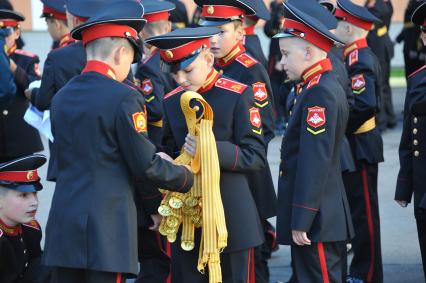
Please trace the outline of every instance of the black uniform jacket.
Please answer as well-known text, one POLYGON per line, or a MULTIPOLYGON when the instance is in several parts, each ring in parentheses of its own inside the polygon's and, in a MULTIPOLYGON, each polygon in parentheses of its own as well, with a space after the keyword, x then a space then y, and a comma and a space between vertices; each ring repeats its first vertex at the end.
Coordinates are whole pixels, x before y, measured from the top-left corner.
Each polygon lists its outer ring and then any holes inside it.
POLYGON ((425 141, 426 135, 426 65, 410 76, 409 77, 410 87, 407 92, 404 109, 403 130, 399 149, 400 169, 398 176, 395 197, 396 200, 411 202, 412 196, 414 192, 414 203, 415 207, 420 207, 426 210, 426 179, 425 172, 426 156, 425 158, 426 148, 425 141))
POLYGON ((20 50, 16 50, 8 56, 16 63, 17 67, 14 77, 17 88, 17 93, 11 101, 0 109, 0 159, 4 161, 8 159, 12 159, 17 157, 26 155, 43 150, 43 146, 38 131, 25 122, 23 118, 25 113, 28 108, 29 104, 24 92, 32 81, 40 79, 39 62, 39 58, 34 54, 20 50))
MULTIPOLYGON (((259 110, 262 118, 262 124, 265 143, 265 151, 267 152, 268 143, 274 138, 274 128, 273 99, 271 85, 268 75, 264 67, 252 57, 245 52, 245 47, 241 44, 237 44, 229 54, 223 58, 216 60, 216 65, 219 69, 226 76, 243 83, 249 86, 253 89, 255 105, 259 110)), ((249 182, 252 193, 257 205, 259 213, 263 220, 276 215, 276 208, 277 202, 276 195, 269 166, 268 165, 263 169, 248 175, 249 182)))
POLYGON ((247 33, 247 28, 246 30, 246 34, 244 37, 243 43, 247 53, 252 56, 267 69, 268 65, 267 67, 268 62, 263 52, 260 41, 259 37, 253 32, 251 32, 247 33))
POLYGON ((350 213, 342 178, 340 162, 340 149, 345 130, 348 117, 348 106, 345 94, 335 75, 331 70, 331 62, 326 58, 304 71, 303 85, 294 105, 282 143, 281 154, 280 175, 278 184, 278 204, 277 233, 279 244, 293 244, 291 230, 305 231, 311 241, 318 242, 343 241, 349 239, 353 234, 353 230, 350 213), (320 69, 318 71, 309 73, 314 68, 320 69))
POLYGON ((169 73, 167 73, 160 71, 161 58, 157 48, 156 47, 146 59, 139 63, 135 76, 138 82, 141 93, 144 95, 145 99, 148 116, 148 135, 151 140, 157 147, 161 145, 162 122, 163 114, 162 103, 164 94, 168 93, 175 89, 178 86, 169 73))
POLYGON ((380 66, 377 58, 368 46, 365 39, 361 39, 347 46, 344 51, 345 62, 351 82, 352 91, 355 99, 350 111, 349 119, 347 129, 347 136, 352 149, 355 160, 364 160, 370 163, 378 163, 383 161, 383 144, 381 136, 375 122, 375 117, 380 109, 380 98, 382 90, 381 83, 380 66))
POLYGON ((147 178, 159 187, 184 192, 188 191, 193 181, 192 175, 184 167, 173 165, 155 155, 156 148, 147 138, 146 116, 143 97, 133 88, 113 79, 114 73, 105 63, 93 61, 80 75, 71 80, 53 99, 51 112, 52 130, 57 150, 57 161, 58 169, 56 185, 46 230, 45 261, 46 265, 74 268, 81 268, 100 271, 138 274, 137 245, 137 223, 134 197, 134 180, 147 178), (90 67, 96 64, 96 68, 90 67))
POLYGON ((49 274, 48 269, 41 264, 41 258, 42 252, 40 247, 40 243, 42 236, 42 232, 38 223, 36 220, 26 224, 22 224, 15 227, 10 227, 0 222, 0 282, 5 283, 41 283, 45 281, 49 274))
MULTIPOLYGON (((225 251, 236 251, 260 245, 263 241, 263 233, 254 201, 251 194, 245 173, 264 168, 266 161, 263 138, 261 134, 261 125, 259 112, 253 105, 253 94, 250 87, 221 76, 214 70, 206 81, 211 81, 208 85, 198 91, 212 107, 214 114, 214 122, 213 131, 216 139, 219 161, 221 170, 220 183, 221 195, 223 203, 228 233, 228 245, 225 251)), ((164 97, 164 129, 163 144, 170 154, 178 155, 185 142, 185 138, 188 132, 183 112, 180 107, 180 97, 185 91, 181 86, 164 97)))

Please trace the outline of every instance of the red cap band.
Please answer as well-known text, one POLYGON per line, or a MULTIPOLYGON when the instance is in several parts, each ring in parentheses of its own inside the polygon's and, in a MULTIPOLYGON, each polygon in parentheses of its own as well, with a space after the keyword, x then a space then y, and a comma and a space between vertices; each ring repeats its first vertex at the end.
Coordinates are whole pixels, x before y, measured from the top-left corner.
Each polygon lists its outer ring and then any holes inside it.
POLYGON ((329 52, 334 45, 334 42, 316 31, 305 25, 296 21, 288 19, 285 19, 283 23, 283 29, 294 29, 294 32, 290 32, 290 33, 311 43, 324 51, 329 52))
POLYGON ((18 171, 4 172, 0 172, 0 181, 6 181, 13 182, 26 183, 38 181, 40 179, 38 175, 37 170, 33 170, 29 171, 18 171))
POLYGON ((5 27, 17 27, 19 24, 20 23, 16 20, 0 20, 0 28, 5 27))
POLYGON ((363 29, 367 30, 371 30, 373 26, 373 23, 371 22, 365 21, 359 18, 354 16, 339 8, 336 8, 335 13, 335 17, 340 18, 344 19, 343 20, 348 22, 363 29))
POLYGON ((202 17, 211 18, 221 18, 244 17, 245 13, 245 11, 239 8, 231 6, 219 5, 206 5, 202 7, 202 11, 201 15, 202 17))
POLYGON ((163 61, 168 62, 178 61, 186 57, 204 45, 208 47, 210 47, 210 42, 209 38, 204 38, 202 39, 196 40, 188 43, 184 45, 177 47, 173 49, 164 50, 160 50, 160 57, 161 57, 163 61))
POLYGON ((143 18, 147 20, 148 23, 164 20, 168 20, 169 18, 169 12, 167 11, 163 11, 161 12, 148 14, 144 14, 144 16, 143 18))
POLYGON ((43 5, 43 11, 41 11, 45 14, 50 14, 55 18, 61 20, 67 20, 66 15, 66 14, 56 10, 46 5, 43 5))
POLYGON ((117 37, 122 38, 133 37, 136 41, 138 38, 138 34, 135 29, 125 25, 109 24, 100 24, 88 28, 82 32, 82 40, 84 45, 86 45, 90 42, 97 39, 101 38, 110 37, 117 37))

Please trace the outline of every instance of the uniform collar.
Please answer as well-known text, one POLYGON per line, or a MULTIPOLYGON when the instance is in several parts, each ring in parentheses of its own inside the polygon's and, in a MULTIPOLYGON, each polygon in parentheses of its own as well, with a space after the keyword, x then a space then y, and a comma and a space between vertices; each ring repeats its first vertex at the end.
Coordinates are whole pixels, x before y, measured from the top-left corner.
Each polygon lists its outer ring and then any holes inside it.
POLYGON ((246 37, 248 35, 254 35, 255 25, 251 25, 253 26, 249 26, 245 28, 245 33, 246 37))
POLYGON ((302 81, 304 85, 317 76, 323 73, 332 69, 332 67, 330 59, 326 58, 316 63, 310 67, 305 70, 302 74, 302 81))
POLYGON ((82 72, 82 73, 91 72, 96 72, 115 80, 117 80, 116 77, 116 75, 113 69, 107 64, 103 62, 94 60, 89 60, 91 61, 88 61, 85 67, 82 72))
POLYGON ((352 43, 347 45, 343 51, 344 56, 345 58, 352 52, 356 50, 368 47, 368 46, 366 38, 362 38, 362 39, 357 40, 352 43))
POLYGON ((6 225, 0 218, 0 230, 4 232, 6 235, 11 236, 16 236, 22 234, 22 226, 19 224, 13 227, 6 225))
POLYGON ((218 59, 216 62, 218 66, 222 68, 230 64, 240 55, 246 51, 246 50, 242 43, 237 43, 233 48, 227 55, 222 58, 218 59))
POLYGON ((220 76, 220 73, 213 68, 212 68, 211 72, 208 75, 204 84, 197 92, 201 93, 201 94, 206 92, 210 90, 214 85, 220 76))
POLYGON ((16 42, 12 47, 7 50, 7 55, 9 56, 13 54, 17 49, 17 47, 16 42))
POLYGON ((60 41, 59 39, 59 44, 58 48, 61 48, 66 46, 75 41, 71 36, 69 33, 61 37, 60 41))

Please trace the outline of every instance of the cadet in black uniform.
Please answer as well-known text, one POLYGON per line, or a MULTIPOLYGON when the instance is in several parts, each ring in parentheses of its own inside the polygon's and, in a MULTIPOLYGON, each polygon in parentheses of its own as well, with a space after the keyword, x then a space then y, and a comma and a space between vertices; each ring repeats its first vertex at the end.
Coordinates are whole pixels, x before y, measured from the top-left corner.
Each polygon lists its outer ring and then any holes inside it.
MULTIPOLYGON (((395 195, 395 199, 402 207, 406 207, 414 194, 414 213, 416 220, 423 265, 423 269, 426 279, 426 190, 424 185, 426 181, 424 172, 425 164, 424 154, 426 150, 423 142, 426 130, 426 67, 424 66, 409 76, 409 86, 407 93, 404 109, 404 119, 402 135, 399 149, 400 169, 398 176, 395 195)), ((422 40, 426 45, 426 1, 422 1, 419 7, 413 12, 412 21, 417 27, 420 26, 422 40)))
MULTIPOLYGON (((11 99, 13 99, 16 94, 16 86, 14 82, 14 77, 10 67, 10 60, 4 48, 2 50, 0 47, 0 71, 2 75, 0 78, 0 107, 3 107, 8 104, 11 99)), ((5 46, 6 42, 6 37, 10 35, 13 32, 9 29, 0 29, 0 46, 5 46)))
POLYGON ((378 124, 380 130, 383 131, 389 128, 394 128, 396 125, 396 119, 392 99, 392 90, 390 84, 391 60, 394 55, 393 43, 388 33, 393 13, 393 8, 391 0, 367 0, 365 6, 371 13, 381 20, 381 23, 375 24, 373 29, 368 33, 367 40, 368 45, 379 60, 381 68, 382 80, 381 110, 378 116, 378 124))
POLYGON ((43 4, 43 9, 41 17, 45 18, 47 29, 50 35, 53 40, 52 49, 61 48, 74 42, 74 39, 69 35, 70 29, 68 26, 66 13, 65 8, 65 0, 40 0, 43 4))
POLYGON ((53 267, 53 282, 119 282, 128 276, 136 275, 138 271, 136 210, 133 196, 135 188, 133 184, 134 179, 143 179, 163 188, 176 191, 187 192, 193 184, 193 176, 184 166, 174 165, 155 154, 156 149, 147 136, 147 120, 143 97, 133 88, 122 83, 128 75, 131 63, 140 59, 139 39, 138 35, 144 24, 142 5, 137 1, 123 1, 108 4, 85 23, 74 29, 71 34, 76 40, 81 40, 86 49, 88 61, 81 74, 73 79, 54 97, 51 110, 52 132, 54 136, 58 168, 56 186, 46 230, 45 257, 45 264, 53 267))
MULTIPOLYGON (((251 275, 254 271, 249 267, 253 264, 252 248, 260 245, 264 240, 261 225, 254 201, 249 189, 246 173, 261 169, 266 163, 261 119, 259 111, 254 105, 254 99, 252 88, 223 76, 213 68, 214 56, 209 50, 210 44, 209 38, 219 33, 220 29, 212 28, 195 28, 179 30, 160 36, 149 39, 145 42, 159 48, 161 57, 165 66, 172 72, 175 79, 181 86, 164 97, 164 120, 163 145, 167 153, 176 156, 183 147, 193 154, 196 146, 192 137, 188 135, 185 119, 180 106, 180 97, 187 90, 195 91, 203 95, 212 108, 214 113, 213 131, 215 136, 220 166, 220 189, 224 210, 228 235, 227 247, 221 256, 222 278, 224 283, 231 282, 246 282, 254 279, 251 275)), ((172 244, 172 274, 177 273, 183 282, 208 282, 208 276, 202 274, 197 271, 198 254, 201 231, 197 228, 195 240, 196 246, 191 252, 184 252, 179 245, 172 244)))
POLYGON ((309 15, 293 6, 290 2, 285 2, 285 19, 282 30, 277 36, 282 54, 281 62, 290 80, 301 81, 294 105, 291 111, 287 129, 282 142, 278 198, 279 207, 277 222, 277 231, 279 243, 291 246, 293 265, 298 282, 341 282, 345 253, 341 248, 343 242, 351 238, 353 229, 342 179, 340 163, 340 148, 345 132, 348 115, 348 106, 345 93, 338 81, 327 55, 335 43, 341 43, 322 22, 315 19, 317 13, 322 13, 325 9, 316 3, 310 4, 309 15))
MULTIPOLYGON (((170 73, 162 72, 160 69, 161 62, 160 55, 157 48, 146 44, 144 46, 144 58, 138 63, 137 70, 135 74, 135 78, 140 86, 140 89, 145 98, 148 116, 148 134, 150 139, 157 147, 161 146, 162 132, 162 103, 164 94, 169 93, 178 86, 173 79, 170 73)), ((148 21, 141 33, 141 37, 143 40, 147 38, 164 34, 171 31, 171 24, 169 20, 169 13, 174 10, 175 6, 169 2, 145 1, 143 3, 145 10, 144 18, 148 21)))
POLYGON ((244 46, 246 49, 247 53, 251 55, 266 68, 268 63, 261 46, 260 40, 255 31, 256 24, 258 23, 259 19, 265 20, 266 21, 270 19, 270 13, 265 5, 264 1, 255 1, 254 9, 256 14, 254 15, 247 16, 244 21, 244 27, 245 33, 243 41, 244 46))
MULTIPOLYGON (((145 193, 135 194, 135 200, 138 211, 138 247, 139 253, 140 271, 136 282, 149 283, 165 283, 170 274, 170 252, 170 246, 166 239, 157 231, 156 222, 161 220, 158 210, 162 199, 162 195, 156 187, 151 188, 151 193, 147 188, 146 182, 138 182, 137 187, 142 186, 145 190, 138 190, 145 193)), ((161 147, 163 115, 163 96, 177 87, 170 73, 162 72, 160 68, 161 63, 160 54, 157 48, 149 45, 143 45, 145 58, 138 62, 135 78, 139 89, 145 99, 148 119, 148 136, 152 143, 154 143, 159 151, 161 147)), ((144 12, 144 18, 147 22, 140 34, 142 39, 166 33, 171 31, 171 24, 169 20, 169 14, 175 7, 173 4, 166 1, 153 1, 143 0, 144 12)))
MULTIPOLYGON (((268 145, 274 136, 274 121, 272 87, 266 69, 257 61, 247 53, 241 41, 243 38, 243 33, 242 22, 246 16, 255 15, 259 10, 256 0, 243 2, 234 0, 216 0, 200 1, 196 0, 195 2, 202 7, 202 17, 200 23, 203 26, 217 26, 223 31, 219 34, 211 38, 211 47, 212 51, 215 56, 215 67, 224 75, 243 83, 252 87, 255 101, 255 106, 259 109, 262 119, 263 134, 265 142, 265 152, 267 153, 268 145)), ((255 200, 261 221, 264 223, 264 230, 265 236, 269 236, 270 224, 267 219, 276 215, 277 203, 276 195, 269 166, 268 163, 265 168, 256 172, 251 173, 247 176, 251 191, 255 200)), ((269 277, 266 258, 270 257, 270 252, 265 255, 265 258, 260 256, 262 247, 258 247, 255 253, 257 266, 263 265, 263 268, 256 268, 257 274, 264 273, 263 280, 259 276, 257 281, 265 282, 269 281, 269 277)), ((271 247, 263 247, 266 249, 271 251, 271 247)))
POLYGON ((377 186, 378 163, 383 161, 383 143, 379 130, 376 126, 376 115, 380 108, 381 82, 380 66, 377 58, 367 45, 366 37, 373 24, 380 21, 365 8, 354 4, 348 0, 338 0, 335 15, 339 21, 336 34, 346 45, 344 50, 345 62, 351 81, 351 85, 355 100, 351 108, 346 134, 352 149, 356 164, 356 172, 349 172, 344 175, 344 181, 355 229, 355 237, 352 241, 354 256, 350 267, 349 280, 362 280, 366 282, 383 282, 381 248, 380 225, 377 186))
POLYGON ((410 0, 407 5, 404 15, 404 23, 403 28, 397 37, 395 42, 399 43, 404 42, 403 50, 405 66, 405 74, 406 78, 415 71, 422 67, 426 61, 426 48, 423 44, 420 37, 420 31, 418 27, 411 22, 411 17, 414 11, 419 4, 419 0, 410 0))
POLYGON ((0 10, 0 25, 5 29, 10 29, 11 33, 6 39, 6 46, 8 50, 8 55, 10 59, 11 68, 14 75, 15 83, 17 87, 17 91, 13 99, 8 103, 0 107, 0 162, 4 162, 22 156, 43 150, 43 146, 38 131, 25 122, 23 118, 29 104, 28 100, 26 99, 24 91, 32 81, 40 79, 39 62, 39 58, 34 54, 17 49, 16 41, 21 35, 20 22, 25 20, 24 16, 17 12, 6 10, 0 10))
POLYGON ((43 189, 37 171, 46 161, 45 156, 35 154, 16 159, 0 164, 0 282, 5 283, 11 283, 46 282, 49 273, 48 269, 41 264, 41 259, 42 253, 40 245, 42 234, 41 228, 35 217, 38 206, 37 191, 43 189))

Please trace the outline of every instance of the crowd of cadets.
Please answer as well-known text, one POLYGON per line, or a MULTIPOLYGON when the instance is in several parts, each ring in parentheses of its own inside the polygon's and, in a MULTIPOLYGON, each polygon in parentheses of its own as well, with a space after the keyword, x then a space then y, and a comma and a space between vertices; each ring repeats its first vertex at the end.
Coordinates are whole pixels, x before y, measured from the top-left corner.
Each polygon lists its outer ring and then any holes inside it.
MULTIPOLYGON (((20 24, 26 19, 6 1, 0 1, 0 46, 0 101, 0 283, 43 282, 119 282, 134 277, 137 282, 208 282, 210 277, 197 271, 200 229, 195 232, 195 250, 183 251, 179 244, 171 244, 157 232, 162 218, 157 211, 163 196, 157 188, 187 193, 193 183, 193 174, 190 167, 172 163, 183 149, 191 155, 196 153, 197 139, 188 132, 179 99, 187 89, 200 93, 213 109, 215 137, 221 173, 220 187, 229 241, 221 256, 223 282, 269 282, 268 260, 280 244, 291 245, 292 275, 288 282, 383 282, 383 274, 377 180, 379 163, 384 161, 381 132, 396 125, 390 82, 390 61, 393 56, 393 43, 388 33, 393 11, 391 0, 367 0, 362 7, 348 0, 272 0, 269 9, 262 0, 194 0, 197 7, 190 22, 184 4, 177 0, 41 0, 47 28, 53 43, 41 72, 37 55, 23 51, 20 24), (50 153, 47 179, 56 183, 47 225, 44 252, 40 249, 41 229, 34 217, 38 206, 37 191, 42 189, 37 170, 47 159, 36 153, 44 150, 39 133, 25 122, 23 117, 30 103, 40 111, 50 110, 54 143, 49 143, 50 153), (268 144, 277 135, 282 136, 279 176, 273 176, 267 162, 268 144), (271 40, 268 59, 264 54, 254 28, 260 19, 265 21, 264 32, 271 40), (276 231, 267 219, 277 216, 276 231), (278 197, 271 181, 278 177, 278 197), (349 245, 353 253, 351 262, 346 262, 349 245), (33 81, 40 81, 39 86, 28 88, 33 81)), ((424 174, 423 125, 426 121, 425 75, 426 1, 410 0, 406 10, 403 29, 395 41, 403 42, 407 89, 400 149, 400 165, 395 200, 405 208, 414 196, 414 209, 424 269, 426 261, 426 198, 424 174)))

